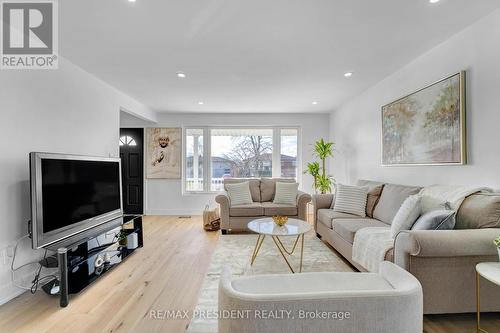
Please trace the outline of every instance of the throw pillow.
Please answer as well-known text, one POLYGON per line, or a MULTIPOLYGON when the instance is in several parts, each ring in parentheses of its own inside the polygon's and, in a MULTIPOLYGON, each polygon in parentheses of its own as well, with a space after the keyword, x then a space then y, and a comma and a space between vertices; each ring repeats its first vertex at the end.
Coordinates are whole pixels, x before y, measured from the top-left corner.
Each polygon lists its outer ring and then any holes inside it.
POLYGON ((335 198, 335 202, 333 210, 339 212, 347 213, 364 217, 366 216, 366 209, 368 189, 367 187, 362 187, 337 184, 336 189, 335 198))
POLYGON ((411 230, 453 230, 456 222, 456 212, 452 210, 448 210, 440 209, 442 210, 437 210, 426 213, 419 217, 418 219, 412 227, 411 230))
POLYGON ((421 211, 420 201, 422 196, 416 195, 412 195, 407 198, 403 203, 393 219, 391 226, 391 234, 394 239, 400 231, 405 230, 410 230, 417 219, 420 215, 421 211))
POLYGON ((367 199, 366 211, 366 215, 371 218, 373 217, 373 212, 380 198, 384 186, 383 184, 373 188, 368 192, 367 199))
POLYGON ((299 183, 290 183, 276 182, 275 194, 274 198, 273 203, 282 204, 296 205, 296 204, 299 183))
POLYGON ((226 184, 226 188, 230 199, 230 205, 232 206, 234 205, 251 204, 253 203, 248 180, 245 182, 238 183, 232 184, 226 184))
POLYGON ((422 214, 426 214, 427 213, 435 210, 439 210, 450 209, 450 203, 442 199, 427 195, 422 195, 421 198, 421 202, 422 214))

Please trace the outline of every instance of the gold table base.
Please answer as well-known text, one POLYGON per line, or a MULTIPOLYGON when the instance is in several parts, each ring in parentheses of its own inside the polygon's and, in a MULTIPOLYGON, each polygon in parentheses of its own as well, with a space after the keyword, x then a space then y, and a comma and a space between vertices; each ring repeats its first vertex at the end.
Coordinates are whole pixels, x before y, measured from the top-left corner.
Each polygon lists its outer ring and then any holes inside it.
MULTIPOLYGON (((302 235, 298 235, 294 243, 293 248, 289 251, 287 250, 278 236, 271 236, 275 244, 279 251, 292 273, 296 273, 295 272, 290 263, 286 257, 286 255, 292 256, 297 246, 299 240, 301 237, 301 248, 300 263, 299 272, 302 272, 303 263, 304 241, 304 234, 300 234, 302 235)), ((251 265, 255 262, 260 249, 265 238, 265 235, 259 234, 252 256, 251 265)))
POLYGON ((477 271, 476 274, 476 292, 477 320, 477 333, 488 333, 487 331, 481 328, 480 321, 480 316, 481 312, 480 307, 480 275, 477 271))

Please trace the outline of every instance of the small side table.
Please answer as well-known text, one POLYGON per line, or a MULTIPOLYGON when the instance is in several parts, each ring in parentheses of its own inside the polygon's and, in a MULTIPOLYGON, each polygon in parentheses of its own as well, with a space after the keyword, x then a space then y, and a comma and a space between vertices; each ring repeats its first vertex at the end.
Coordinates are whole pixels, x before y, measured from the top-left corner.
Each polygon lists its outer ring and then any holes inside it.
POLYGON ((480 263, 476 265, 476 291, 477 313, 477 332, 479 333, 483 332, 484 333, 489 333, 481 328, 480 323, 480 278, 482 277, 487 280, 499 286, 500 286, 500 262, 486 262, 484 263, 480 263))

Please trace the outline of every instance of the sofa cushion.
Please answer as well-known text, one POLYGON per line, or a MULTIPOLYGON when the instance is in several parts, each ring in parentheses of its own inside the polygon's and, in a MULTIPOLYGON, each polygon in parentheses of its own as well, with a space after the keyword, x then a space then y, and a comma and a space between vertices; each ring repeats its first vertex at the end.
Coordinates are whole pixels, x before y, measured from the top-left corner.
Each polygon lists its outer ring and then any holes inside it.
POLYGON ((264 215, 269 216, 281 215, 292 216, 297 216, 298 212, 297 205, 281 204, 270 202, 264 202, 263 201, 262 206, 264 210, 264 215))
POLYGON ((387 224, 377 220, 369 218, 358 218, 352 219, 334 219, 332 225, 334 231, 338 234, 345 240, 352 244, 354 240, 355 233, 359 230, 363 228, 370 227, 377 227, 390 228, 387 224))
POLYGON ((456 217, 456 212, 452 210, 442 210, 434 210, 427 213, 421 215, 412 227, 411 230, 452 230, 456 223, 455 215, 456 217))
POLYGON ((373 212, 375 208, 379 201, 384 185, 384 183, 379 182, 375 181, 365 180, 358 180, 357 185, 359 186, 368 187, 369 190, 367 198, 366 212, 366 216, 373 217, 373 212))
POLYGON ((275 187, 276 181, 278 181, 282 183, 295 183, 295 179, 279 178, 261 178, 260 181, 260 192, 261 202, 271 201, 271 203, 274 199, 275 191, 275 187))
POLYGON ((332 220, 335 219, 360 218, 358 216, 346 213, 338 212, 334 211, 331 209, 319 209, 317 213, 317 220, 327 227, 331 229, 332 229, 332 220))
POLYGON ((227 184, 231 184, 240 183, 248 181, 253 202, 259 202, 261 201, 260 190, 260 179, 250 178, 227 178, 225 179, 224 180, 224 188, 227 192, 227 188, 226 186, 227 184))
POLYGON ((455 229, 469 229, 492 228, 500 228, 500 193, 477 193, 467 197, 460 206, 456 219, 455 229))
POLYGON ((373 217, 387 224, 391 224, 394 217, 398 211, 404 201, 411 195, 417 194, 421 189, 420 187, 410 186, 391 184, 385 184, 383 188, 382 193, 373 213, 373 217))
POLYGON ((298 186, 300 185, 297 183, 293 183, 275 182, 275 196, 272 203, 281 204, 295 205, 297 200, 298 186))
POLYGON ((241 205, 235 205, 230 207, 229 210, 229 215, 235 217, 261 216, 265 215, 264 214, 264 210, 261 203, 257 202, 255 202, 251 204, 241 205))
POLYGON ((230 201, 230 206, 237 205, 250 204, 253 202, 249 186, 249 182, 247 180, 246 182, 231 184, 226 184, 227 191, 230 201))
POLYGON ((421 213, 421 207, 420 203, 421 197, 418 195, 411 195, 404 201, 393 220, 391 227, 391 232, 392 238, 395 238, 400 231, 406 230, 410 230, 415 222, 419 217, 421 213))
POLYGON ((335 203, 333 209, 334 211, 341 212, 358 215, 358 216, 365 217, 366 215, 366 206, 368 189, 367 187, 351 186, 340 184, 336 185, 335 203))

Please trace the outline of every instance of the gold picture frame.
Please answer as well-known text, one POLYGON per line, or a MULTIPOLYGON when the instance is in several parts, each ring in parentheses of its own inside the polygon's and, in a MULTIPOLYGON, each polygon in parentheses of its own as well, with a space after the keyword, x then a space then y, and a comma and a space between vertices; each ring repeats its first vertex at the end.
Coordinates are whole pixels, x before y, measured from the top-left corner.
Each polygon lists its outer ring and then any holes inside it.
POLYGON ((382 166, 452 165, 465 165, 467 161, 466 136, 466 75, 465 71, 460 71, 385 105, 381 107, 382 125, 382 166))

